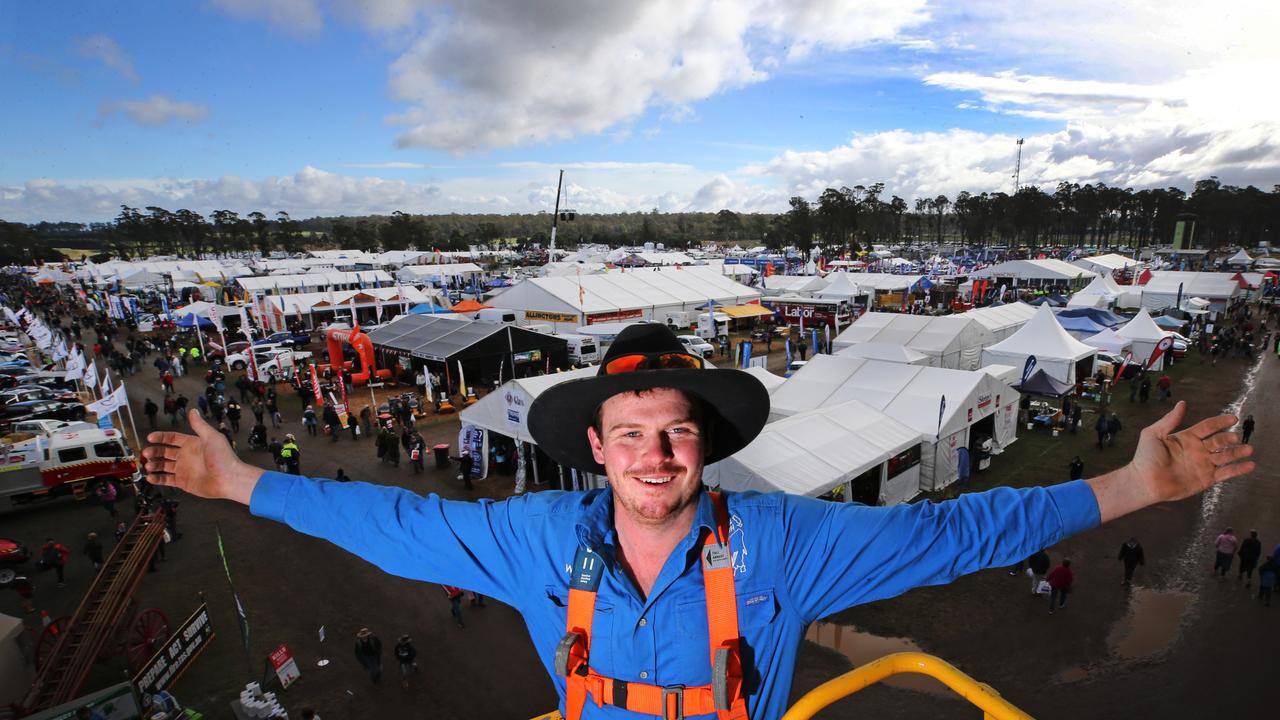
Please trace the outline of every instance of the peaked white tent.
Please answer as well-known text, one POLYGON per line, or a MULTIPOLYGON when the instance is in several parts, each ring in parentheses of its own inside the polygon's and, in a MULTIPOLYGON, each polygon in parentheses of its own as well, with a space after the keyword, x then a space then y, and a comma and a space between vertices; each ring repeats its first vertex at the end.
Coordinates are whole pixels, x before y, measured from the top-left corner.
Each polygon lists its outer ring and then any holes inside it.
POLYGON ((896 475, 889 476, 890 460, 904 454, 918 457, 920 437, 914 430, 857 400, 818 408, 767 424, 759 436, 748 446, 731 457, 707 467, 704 471, 704 483, 730 490, 780 491, 817 497, 847 483, 846 498, 864 498, 880 504, 891 505, 909 501, 920 492, 919 463, 896 463, 896 475))
POLYGON ((847 272, 836 272, 828 276, 828 282, 825 288, 814 292, 814 297, 826 299, 845 300, 866 294, 866 291, 861 291, 847 272))
POLYGON ((958 478, 959 448, 978 444, 979 437, 990 437, 998 448, 1016 441, 1018 392, 989 373, 908 365, 834 355, 816 355, 771 395, 771 418, 781 418, 857 399, 918 432, 922 442, 920 484, 922 490, 939 490, 958 478))
POLYGON ((769 371, 762 367, 756 366, 751 366, 744 371, 756 377, 764 386, 767 391, 771 393, 785 383, 786 379, 769 371))
POLYGON ((1081 340, 1085 344, 1112 353, 1120 355, 1132 349, 1132 341, 1120 335, 1114 330, 1109 327, 1099 332, 1081 340))
MULTIPOLYGON (((1156 346, 1168 334, 1154 322, 1146 308, 1142 308, 1134 318, 1116 331, 1118 335, 1132 342, 1135 361, 1144 362, 1149 358, 1156 346)), ((1163 370, 1165 357, 1161 356, 1149 369, 1155 371, 1163 370)))
POLYGON ((983 353, 983 364, 1002 364, 1023 367, 1030 356, 1035 356, 1038 368, 1054 379, 1073 384, 1092 374, 1097 349, 1081 342, 1070 336, 1047 306, 1041 306, 1034 316, 1021 329, 1003 341, 985 349, 983 353))
POLYGON ((1243 266, 1247 267, 1252 265, 1255 261, 1253 257, 1251 257, 1243 248, 1225 261, 1228 266, 1243 266))
POLYGON ((594 376, 598 370, 594 365, 565 372, 522 378, 508 381, 496 391, 490 393, 459 413, 463 424, 470 424, 528 443, 534 442, 528 428, 527 412, 533 401, 543 392, 553 386, 570 380, 594 376))
POLYGON ((1110 278, 1098 275, 1088 285, 1072 296, 1068 303, 1068 307, 1088 307, 1103 308, 1110 307, 1121 294, 1119 287, 1110 278))
POLYGON ((815 293, 825 288, 826 284, 823 279, 816 276, 790 275, 772 275, 763 278, 764 288, 771 294, 794 293, 806 297, 810 297, 815 293))

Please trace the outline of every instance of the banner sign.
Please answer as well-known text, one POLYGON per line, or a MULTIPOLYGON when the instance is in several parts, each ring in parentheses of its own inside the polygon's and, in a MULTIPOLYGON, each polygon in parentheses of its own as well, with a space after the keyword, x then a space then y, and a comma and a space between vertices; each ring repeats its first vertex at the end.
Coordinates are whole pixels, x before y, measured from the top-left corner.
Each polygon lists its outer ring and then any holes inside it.
POLYGON ((300 677, 300 671, 286 644, 282 644, 269 655, 269 661, 284 689, 286 689, 300 677))
POLYGON ((572 314, 530 310, 525 310, 525 317, 526 321, 542 321, 560 323, 577 323, 579 320, 579 316, 572 314))
POLYGON ((587 316, 587 325, 643 318, 643 311, 639 309, 634 309, 592 314, 587 316))
POLYGON ((1026 360, 1019 385, 1025 384, 1029 379, 1035 370, 1037 363, 1036 357, 1033 355, 1029 355, 1026 360))
POLYGON ((207 604, 202 604, 171 636, 135 677, 133 682, 142 696, 153 695, 170 687, 212 640, 215 636, 210 620, 207 604))

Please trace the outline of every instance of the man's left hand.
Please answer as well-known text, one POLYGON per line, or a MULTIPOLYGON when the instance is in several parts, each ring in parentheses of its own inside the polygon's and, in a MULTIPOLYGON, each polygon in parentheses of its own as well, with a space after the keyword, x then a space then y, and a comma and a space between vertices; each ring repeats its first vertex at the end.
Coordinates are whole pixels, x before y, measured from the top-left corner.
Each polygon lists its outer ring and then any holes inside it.
POLYGON ((1175 431, 1186 415, 1186 403, 1179 401, 1169 413, 1142 431, 1134 458, 1126 467, 1090 482, 1098 499, 1102 523, 1155 503, 1179 500, 1195 495, 1216 484, 1253 471, 1257 463, 1243 460, 1253 455, 1253 446, 1241 444, 1240 434, 1227 431, 1238 423, 1234 415, 1222 415, 1206 419, 1184 430, 1175 431))

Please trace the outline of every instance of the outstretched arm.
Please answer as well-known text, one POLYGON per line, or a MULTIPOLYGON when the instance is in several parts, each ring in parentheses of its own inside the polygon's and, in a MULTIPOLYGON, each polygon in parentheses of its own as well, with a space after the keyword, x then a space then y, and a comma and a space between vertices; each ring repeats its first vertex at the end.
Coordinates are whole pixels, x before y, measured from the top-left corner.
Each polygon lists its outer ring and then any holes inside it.
POLYGON ((148 480, 154 484, 175 487, 200 497, 232 500, 247 506, 259 479, 264 471, 241 461, 229 445, 225 436, 206 422, 196 409, 188 411, 189 422, 196 435, 168 432, 151 432, 146 439, 153 444, 142 451, 148 480))
POLYGON ((1088 481, 1097 499, 1101 522, 1106 522, 1156 503, 1184 499, 1226 480, 1251 472, 1257 464, 1243 459, 1253 455, 1252 446, 1242 444, 1239 434, 1227 431, 1237 423, 1236 416, 1222 415, 1207 419, 1181 431, 1174 432, 1186 416, 1186 402, 1179 401, 1168 414, 1142 431, 1134 458, 1129 464, 1119 469, 1088 481))

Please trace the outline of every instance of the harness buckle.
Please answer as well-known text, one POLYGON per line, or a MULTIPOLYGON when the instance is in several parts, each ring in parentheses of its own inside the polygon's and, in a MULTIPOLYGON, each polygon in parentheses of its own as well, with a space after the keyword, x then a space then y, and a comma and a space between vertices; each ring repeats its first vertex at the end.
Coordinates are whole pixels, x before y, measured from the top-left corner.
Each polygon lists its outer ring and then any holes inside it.
POLYGON ((663 720, 684 720, 684 693, 686 686, 682 684, 673 684, 662 687, 662 714, 663 720), (675 715, 669 715, 669 707, 667 699, 669 695, 675 696, 675 715))
POLYGON ((569 664, 575 647, 581 638, 577 632, 566 632, 559 642, 556 649, 554 659, 554 669, 557 674, 564 677, 568 677, 570 670, 569 664))

